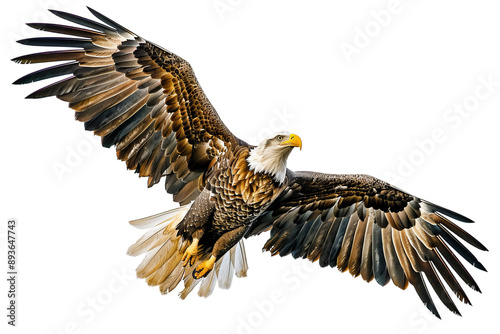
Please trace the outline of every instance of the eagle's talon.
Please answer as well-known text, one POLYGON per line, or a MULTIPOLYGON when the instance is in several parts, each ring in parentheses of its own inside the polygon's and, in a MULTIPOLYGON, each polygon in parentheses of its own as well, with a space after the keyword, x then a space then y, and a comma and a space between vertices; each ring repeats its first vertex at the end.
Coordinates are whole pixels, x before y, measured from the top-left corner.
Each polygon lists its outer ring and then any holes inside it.
POLYGON ((215 257, 212 255, 208 260, 204 261, 196 267, 194 271, 193 272, 193 276, 195 279, 199 279, 204 277, 208 275, 213 268, 215 263, 215 257))
POLYGON ((198 240, 194 239, 192 243, 186 250, 183 255, 182 259, 184 268, 188 263, 191 267, 194 264, 198 255, 198 240))

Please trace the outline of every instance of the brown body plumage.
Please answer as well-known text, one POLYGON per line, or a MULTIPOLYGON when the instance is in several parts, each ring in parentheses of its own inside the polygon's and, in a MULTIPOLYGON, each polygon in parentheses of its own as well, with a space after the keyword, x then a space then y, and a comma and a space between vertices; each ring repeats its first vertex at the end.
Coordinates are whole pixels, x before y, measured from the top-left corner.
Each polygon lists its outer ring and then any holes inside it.
POLYGON ((257 217, 268 208, 286 185, 277 183, 271 175, 254 173, 249 167, 247 161, 250 148, 245 145, 225 151, 209 173, 204 178, 204 189, 178 227, 180 235, 189 240, 196 230, 202 229, 205 231, 199 245, 207 251, 211 251, 216 241, 223 237, 222 242, 214 252, 218 258, 235 245, 243 236, 257 217))
POLYGON ((68 62, 26 75, 14 83, 22 84, 67 75, 64 79, 30 94, 29 98, 56 96, 75 110, 76 119, 85 123, 85 128, 100 136, 104 147, 116 146, 117 157, 126 162, 127 167, 148 178, 148 187, 165 178, 165 189, 181 204, 180 208, 131 222, 135 226, 150 230, 127 251, 131 255, 147 254, 137 269, 137 275, 151 285, 158 285, 162 293, 172 291, 182 279, 185 285, 180 297, 185 298, 200 282, 200 296, 211 295, 217 281, 221 287, 229 288, 233 274, 244 277, 248 268, 242 238, 270 230, 272 235, 263 247, 274 255, 308 258, 322 266, 337 267, 367 281, 375 280, 383 286, 391 280, 404 290, 410 283, 430 311, 439 316, 423 280, 425 276, 444 304, 455 313, 459 313, 447 291, 446 284, 465 304, 470 302, 451 269, 469 286, 479 291, 479 287, 454 252, 477 268, 484 270, 483 266, 459 239, 481 250, 487 250, 484 246, 452 221, 473 222, 468 218, 409 194, 375 178, 365 175, 340 175, 290 171, 286 167, 287 158, 294 147, 301 147, 300 137, 283 132, 265 140, 256 147, 247 144, 232 134, 222 122, 201 88, 188 62, 169 51, 149 42, 101 14, 90 10, 102 23, 59 11, 52 11, 57 16, 82 26, 81 28, 50 24, 29 24, 32 28, 72 36, 53 38, 32 38, 18 41, 28 45, 76 48, 62 51, 52 51, 18 57, 13 60, 20 63, 63 61, 68 62))

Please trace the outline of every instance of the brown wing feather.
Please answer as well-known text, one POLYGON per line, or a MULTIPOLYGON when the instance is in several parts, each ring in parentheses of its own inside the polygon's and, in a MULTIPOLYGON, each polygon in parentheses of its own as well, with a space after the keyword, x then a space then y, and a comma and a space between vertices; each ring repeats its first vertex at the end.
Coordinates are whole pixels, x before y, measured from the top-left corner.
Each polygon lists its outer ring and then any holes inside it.
POLYGON ((40 23, 28 24, 32 28, 76 37, 60 37, 32 38, 18 41, 26 45, 78 48, 74 50, 44 52, 17 57, 13 60, 22 64, 58 61, 72 61, 66 64, 55 66, 26 75, 14 83, 21 84, 66 75, 70 77, 38 90, 27 97, 32 98, 55 96, 69 103, 69 107, 75 110, 76 119, 85 123, 85 128, 102 137, 102 143, 106 148, 116 144, 118 158, 126 162, 127 167, 148 178, 148 187, 158 183, 162 176, 166 176, 166 190, 175 195, 174 200, 183 203, 193 200, 199 192, 195 189, 193 179, 207 171, 224 147, 243 143, 228 130, 203 92, 189 63, 171 52, 144 39, 94 10, 89 9, 102 23, 71 14, 52 10, 55 15, 84 27, 80 28, 54 24, 40 23), (181 191, 188 184, 188 189, 181 191))
POLYGON ((466 284, 479 292, 479 287, 454 253, 453 249, 476 268, 485 269, 475 257, 455 236, 459 237, 478 249, 487 250, 481 243, 450 220, 451 218, 464 222, 473 222, 454 212, 417 198, 382 181, 366 175, 334 175, 305 172, 294 173, 289 171, 287 176, 289 183, 278 198, 252 225, 247 237, 271 229, 271 236, 265 244, 263 249, 282 256, 290 254, 296 258, 308 258, 312 261, 318 260, 321 266, 329 265, 343 271, 348 270, 354 277, 359 275, 368 282, 375 278, 379 284, 385 285, 389 278, 397 286, 404 290, 411 283, 420 298, 433 314, 440 317, 423 280, 424 274, 442 302, 454 313, 460 313, 451 299, 443 282, 465 303, 471 303, 448 266, 449 264, 466 284))

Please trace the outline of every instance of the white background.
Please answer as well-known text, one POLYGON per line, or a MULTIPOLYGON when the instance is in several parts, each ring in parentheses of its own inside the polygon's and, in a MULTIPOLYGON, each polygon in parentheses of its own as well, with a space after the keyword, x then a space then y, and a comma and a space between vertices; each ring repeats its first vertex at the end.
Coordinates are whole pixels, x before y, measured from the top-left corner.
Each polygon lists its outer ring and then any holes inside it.
MULTIPOLYGON (((2 13, 2 107, 0 124, 2 161, 0 166, 2 201, 1 221, 14 217, 18 219, 19 280, 18 285, 18 328, 6 326, 7 281, 0 283, 1 326, 11 333, 110 333, 199 331, 205 333, 365 332, 404 333, 468 333, 496 327, 498 292, 498 205, 500 74, 500 27, 497 1, 400 1, 382 27, 373 15, 392 7, 391 1, 259 1, 255 0, 189 1, 116 1, 26 0, 11 3, 2 13), (464 226, 491 250, 475 253, 490 272, 484 273, 466 264, 483 291, 481 295, 464 286, 474 306, 457 303, 463 317, 450 314, 435 296, 443 321, 436 320, 424 307, 411 287, 402 292, 391 283, 384 288, 340 273, 335 269, 321 269, 304 261, 269 256, 260 250, 267 237, 262 235, 246 242, 250 267, 248 279, 235 279, 230 290, 217 289, 209 299, 201 299, 194 293, 182 302, 175 293, 165 296, 132 276, 140 259, 127 257, 124 252, 142 233, 128 225, 127 221, 176 207, 161 185, 150 188, 115 158, 114 151, 99 147, 99 141, 83 131, 83 125, 73 120, 73 112, 57 99, 26 100, 22 99, 44 83, 13 87, 10 82, 39 67, 15 64, 7 59, 42 50, 13 43, 17 39, 44 35, 25 28, 24 22, 63 22, 46 11, 48 7, 90 17, 85 5, 95 8, 140 35, 175 52, 191 63, 204 89, 227 126, 239 137, 254 141, 268 129, 285 128, 303 137, 303 150, 292 152, 288 168, 336 173, 366 173, 389 181, 409 192, 466 215, 478 223, 464 226), (465 103, 471 111, 464 117, 446 110, 465 103), (65 165, 71 170, 58 177, 53 166, 65 165), (341 49, 349 43, 357 51, 348 58, 341 49), (488 91, 481 78, 498 83, 488 91), (429 143, 434 132, 440 133, 439 140, 429 143), (359 32, 367 29, 371 36, 363 38, 359 32), (425 153, 416 143, 427 143, 425 153)), ((1 228, 1 261, 5 261, 5 223, 1 228)))

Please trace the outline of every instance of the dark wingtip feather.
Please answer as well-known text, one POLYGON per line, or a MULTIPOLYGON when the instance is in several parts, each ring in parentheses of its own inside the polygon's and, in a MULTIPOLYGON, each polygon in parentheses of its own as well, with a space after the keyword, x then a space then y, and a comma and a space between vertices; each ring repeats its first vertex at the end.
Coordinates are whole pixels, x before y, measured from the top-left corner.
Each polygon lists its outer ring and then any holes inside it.
POLYGON ((92 43, 90 39, 86 39, 69 37, 33 37, 35 38, 30 38, 19 40, 17 42, 24 45, 34 46, 55 47, 71 47, 85 49, 89 51, 101 49, 92 43))
POLYGON ((66 12, 53 9, 48 9, 48 11, 57 16, 72 15, 74 15, 66 12))
POLYGON ((473 266, 483 271, 487 272, 487 269, 478 261, 477 261, 473 263, 473 266))
POLYGON ((439 319, 441 320, 441 317, 438 311, 433 302, 424 302, 425 307, 435 316, 439 319))
POLYGON ((107 31, 115 31, 117 30, 113 28, 100 23, 88 19, 80 16, 65 12, 51 9, 49 9, 50 12, 57 16, 61 18, 90 28, 93 29, 104 32, 107 31))
POLYGON ((16 80, 13 84, 17 85, 22 84, 26 84, 43 80, 64 75, 70 74, 79 67, 78 63, 74 62, 72 63, 68 63, 54 66, 36 71, 28 74, 16 80))
POLYGON ((468 262, 475 267, 481 270, 486 271, 486 269, 468 249, 457 239, 443 227, 438 225, 430 225, 429 223, 428 228, 431 230, 437 235, 443 238, 444 241, 456 251, 468 262))
POLYGON ((53 9, 48 9, 48 11, 55 15, 59 17, 64 18, 63 16, 68 13, 61 11, 53 9))
POLYGON ((100 14, 98 11, 89 6, 86 6, 86 7, 93 15, 100 14))
POLYGON ((38 97, 36 93, 38 92, 34 92, 30 94, 25 97, 25 99, 37 99, 41 97, 39 95, 38 97))
POLYGON ((21 56, 13 58, 10 60, 14 62, 17 64, 23 64, 27 62, 23 62, 23 57, 21 56))
POLYGON ((126 28, 114 21, 102 14, 88 6, 87 7, 87 8, 95 17, 114 28, 135 36, 135 33, 126 28))
POLYGON ((45 26, 48 24, 44 23, 35 23, 31 22, 33 23, 24 23, 31 28, 38 30, 42 30, 43 31, 45 26))
POLYGON ((431 215, 431 218, 441 225, 459 237, 463 240, 467 242, 471 245, 483 251, 487 251, 487 249, 484 245, 471 235, 457 225, 455 224, 438 212, 438 213, 431 215))
POLYGON ((474 221, 458 213, 440 206, 430 202, 423 200, 422 199, 422 203, 428 206, 431 212, 439 212, 447 216, 465 223, 474 223, 474 221))

